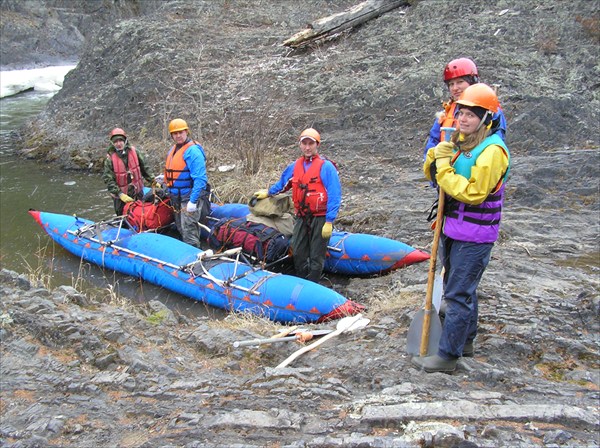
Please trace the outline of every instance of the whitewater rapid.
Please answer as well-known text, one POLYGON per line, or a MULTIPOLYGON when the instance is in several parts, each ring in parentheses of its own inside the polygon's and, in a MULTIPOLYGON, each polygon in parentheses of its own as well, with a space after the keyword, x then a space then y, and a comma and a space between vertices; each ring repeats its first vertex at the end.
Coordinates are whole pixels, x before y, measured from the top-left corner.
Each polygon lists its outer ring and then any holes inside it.
POLYGON ((31 90, 42 92, 55 92, 61 89, 63 85, 63 81, 67 73, 76 67, 76 65, 65 65, 63 66, 54 66, 32 69, 4 71, 0 71, 0 98, 15 95, 19 93, 31 90))

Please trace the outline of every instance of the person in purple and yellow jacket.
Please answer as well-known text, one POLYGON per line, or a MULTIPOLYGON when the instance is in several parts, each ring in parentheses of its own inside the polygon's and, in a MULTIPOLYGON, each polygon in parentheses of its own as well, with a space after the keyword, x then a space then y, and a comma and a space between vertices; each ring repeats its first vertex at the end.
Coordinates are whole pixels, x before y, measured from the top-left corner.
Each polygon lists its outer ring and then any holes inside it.
POLYGON ((208 181, 206 167, 206 158, 203 147, 197 142, 191 139, 187 122, 177 117, 169 123, 168 129, 174 144, 170 149, 167 156, 164 173, 164 181, 168 190, 171 204, 173 208, 176 227, 185 243, 201 248, 200 241, 200 228, 198 223, 205 223, 210 210, 210 204, 209 200, 210 188, 208 181))
POLYGON ((479 83, 466 88, 457 102, 458 114, 458 129, 452 135, 450 141, 439 143, 428 151, 423 167, 424 174, 430 180, 435 180, 446 195, 442 233, 440 239, 440 254, 445 271, 443 279, 446 310, 438 353, 430 356, 413 358, 412 363, 428 372, 451 372, 455 370, 458 358, 473 356, 474 352, 473 342, 477 334, 478 309, 477 288, 490 259, 491 250, 498 237, 504 200, 505 184, 508 175, 511 160, 509 151, 502 138, 491 130, 493 116, 499 109, 498 98, 493 89, 486 85, 479 83))
POLYGON ((107 156, 104 162, 102 178, 107 186, 107 189, 113 198, 115 211, 117 216, 122 216, 125 203, 137 200, 143 198, 143 181, 146 180, 150 185, 159 186, 155 182, 154 177, 149 171, 146 166, 143 154, 135 149, 135 147, 129 144, 128 138, 124 130, 120 128, 114 128, 109 135, 110 145, 107 151, 107 156))
POLYGON ((319 150, 321 139, 320 133, 311 127, 303 131, 299 138, 299 147, 303 155, 286 167, 277 183, 273 185, 267 190, 261 190, 253 194, 258 199, 263 199, 292 189, 292 197, 296 214, 291 242, 295 271, 297 276, 316 282, 320 280, 325 261, 327 246, 333 230, 333 223, 337 216, 341 201, 341 184, 336 166, 329 160, 319 155, 319 150))

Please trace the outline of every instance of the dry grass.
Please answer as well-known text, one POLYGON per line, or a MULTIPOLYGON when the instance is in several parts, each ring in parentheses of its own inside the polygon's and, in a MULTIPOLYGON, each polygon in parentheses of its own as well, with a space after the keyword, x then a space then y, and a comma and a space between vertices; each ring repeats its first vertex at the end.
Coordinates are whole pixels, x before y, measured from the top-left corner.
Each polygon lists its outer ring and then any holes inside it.
POLYGON ((102 290, 102 294, 95 295, 96 299, 102 302, 112 306, 120 308, 125 310, 130 311, 135 308, 134 304, 126 297, 119 295, 116 289, 116 284, 109 284, 106 289, 102 290))
MULTIPOLYGON (((127 310, 132 310, 136 306, 127 298, 119 295, 117 291, 118 283, 106 279, 108 286, 104 289, 96 288, 92 288, 85 280, 90 274, 91 265, 81 258, 78 269, 77 274, 71 273, 71 286, 78 291, 82 291, 87 290, 86 297, 91 300, 107 304, 127 310)), ((31 284, 51 291, 55 285, 53 282, 53 273, 55 269, 55 246, 51 241, 43 246, 40 246, 36 252, 32 262, 24 258, 26 269, 26 275, 31 284)))
POLYGON ((231 313, 221 320, 213 320, 209 321, 209 327, 233 330, 238 330, 242 329, 259 334, 275 334, 283 328, 283 326, 263 317, 248 313, 231 313))
POLYGON ((401 313, 408 309, 415 309, 424 303, 425 291, 421 294, 413 292, 399 291, 390 290, 386 291, 376 290, 373 294, 369 301, 368 308, 368 316, 379 316, 389 314, 394 314, 397 310, 401 313))
POLYGON ((30 263, 28 259, 23 258, 26 268, 26 275, 31 284, 40 287, 47 289, 51 289, 52 275, 55 257, 54 256, 54 244, 48 242, 43 246, 39 246, 36 252, 32 263, 30 263), (50 260, 50 264, 46 264, 46 260, 50 260))

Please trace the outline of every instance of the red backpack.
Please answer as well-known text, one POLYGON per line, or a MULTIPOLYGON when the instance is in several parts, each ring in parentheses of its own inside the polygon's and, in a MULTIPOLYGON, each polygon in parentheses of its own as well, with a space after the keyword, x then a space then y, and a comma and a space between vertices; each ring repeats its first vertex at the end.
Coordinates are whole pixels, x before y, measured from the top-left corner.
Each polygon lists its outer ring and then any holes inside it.
POLYGON ((148 230, 156 230, 167 226, 174 221, 174 217, 169 198, 162 198, 155 196, 153 201, 149 202, 142 200, 137 200, 133 202, 126 203, 124 207, 124 214, 127 222, 135 231, 140 232, 148 230))

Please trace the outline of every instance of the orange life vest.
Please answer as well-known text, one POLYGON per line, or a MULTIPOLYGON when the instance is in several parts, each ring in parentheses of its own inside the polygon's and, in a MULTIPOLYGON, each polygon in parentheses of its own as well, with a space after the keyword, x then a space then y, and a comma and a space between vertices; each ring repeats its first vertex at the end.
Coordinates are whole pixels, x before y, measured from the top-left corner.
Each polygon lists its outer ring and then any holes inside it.
POLYGON ((127 167, 116 151, 110 153, 109 157, 110 157, 113 165, 113 169, 115 174, 116 182, 120 189, 124 194, 128 194, 129 187, 130 185, 134 187, 135 195, 143 191, 143 180, 141 174, 139 161, 135 147, 131 146, 127 152, 127 167))
MULTIPOLYGON (((440 118, 439 122, 440 124, 440 128, 449 127, 452 128, 457 128, 457 121, 455 117, 456 107, 457 103, 453 101, 453 102, 449 104, 445 104, 445 111, 444 115, 440 118)), ((444 130, 440 129, 440 141, 446 141, 446 133, 444 130)))
POLYGON ((167 157, 164 174, 166 183, 169 188, 182 189, 188 189, 193 187, 193 180, 184 158, 185 151, 190 147, 198 143, 192 140, 181 147, 179 150, 175 151, 175 145, 171 147, 170 151, 167 157))
POLYGON ((321 168, 325 162, 319 155, 313 157, 312 162, 305 171, 304 164, 305 158, 301 157, 295 163, 292 180, 292 197, 296 211, 299 216, 326 216, 328 198, 327 192, 320 176, 321 168))

